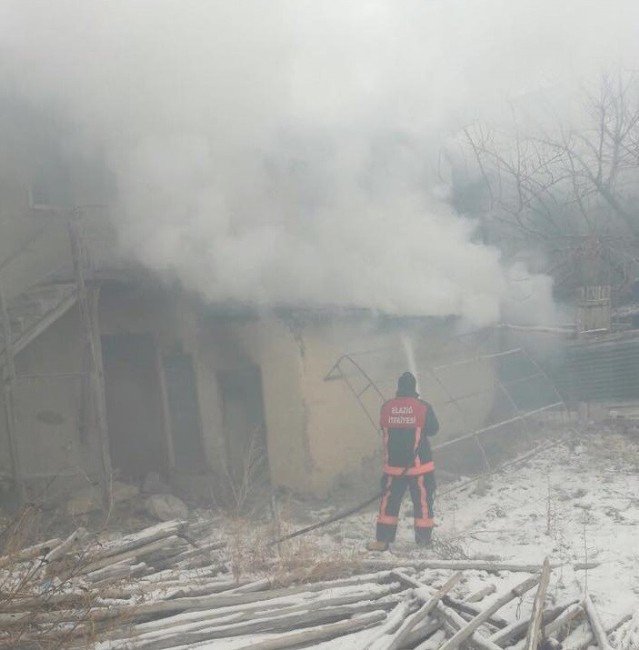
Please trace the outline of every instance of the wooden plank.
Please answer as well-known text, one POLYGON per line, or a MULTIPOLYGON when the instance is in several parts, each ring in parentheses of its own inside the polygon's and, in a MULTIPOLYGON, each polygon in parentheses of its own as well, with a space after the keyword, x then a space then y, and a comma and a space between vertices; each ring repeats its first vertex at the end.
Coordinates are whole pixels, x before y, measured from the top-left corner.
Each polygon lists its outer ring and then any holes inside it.
POLYGON ((169 470, 175 470, 176 464, 173 435, 171 416, 166 381, 166 377, 162 357, 160 343, 157 336, 154 336, 155 360, 157 374, 159 382, 161 401, 163 425, 163 431, 165 440, 169 470))
MULTIPOLYGON (((376 601, 364 600, 354 604, 312 608, 290 613, 275 613, 263 612, 260 617, 235 621, 221 620, 213 621, 211 625, 201 627, 196 623, 197 629, 184 629, 182 625, 175 629, 165 628, 158 631, 135 636, 133 647, 160 650, 172 647, 177 640, 184 645, 243 636, 250 634, 257 634, 273 632, 285 632, 289 630, 332 622, 372 611, 382 610, 382 602, 376 601)), ((121 645, 113 643, 110 647, 114 650, 118 648, 130 648, 130 639, 125 639, 121 645)))
POLYGON ((380 650, 383 648, 386 650, 397 650, 403 646, 410 633, 416 625, 424 621, 435 608, 438 602, 458 583, 462 576, 461 572, 453 574, 441 588, 431 595, 415 613, 408 617, 387 644, 380 646, 380 650))
POLYGON ((90 376, 90 385, 92 389, 100 451, 103 479, 103 497, 105 512, 109 513, 113 503, 112 492, 112 468, 106 409, 106 394, 99 320, 99 301, 100 291, 99 287, 91 287, 88 294, 89 302, 90 328, 89 333, 92 340, 92 352, 90 358, 92 369, 90 376))
POLYGON ((112 472, 106 415, 106 398, 98 313, 99 301, 99 287, 86 287, 84 264, 86 257, 79 230, 79 212, 75 209, 67 222, 75 278, 77 289, 77 297, 83 334, 89 351, 90 390, 100 451, 101 469, 101 478, 103 497, 103 506, 105 513, 109 513, 112 506, 112 472))
MULTIPOLYGON (((437 613, 443 620, 445 627, 449 633, 453 636, 467 626, 467 621, 451 608, 446 606, 441 602, 437 604, 437 613)), ((484 650, 501 650, 501 648, 475 630, 474 629, 468 642, 470 646, 484 650)), ((444 645, 437 646, 438 650, 444 645)))
MULTIPOLYGON (((498 645, 504 647, 512 644, 524 636, 530 623, 530 616, 514 622, 490 636, 491 640, 498 645)), ((542 623, 544 626, 544 636, 548 637, 557 630, 555 619, 559 619, 563 617, 570 608, 578 602, 575 600, 571 600, 543 612, 542 617, 542 623)))
POLYGON ((524 581, 497 599, 488 607, 475 617, 442 646, 441 650, 454 650, 460 647, 462 643, 472 636, 479 626, 488 620, 492 614, 499 610, 506 604, 515 598, 519 597, 540 582, 538 577, 532 577, 524 581))
POLYGON ((481 601, 486 597, 496 592, 496 587, 494 583, 490 583, 483 587, 463 599, 467 603, 475 603, 481 601))
POLYGON ((609 643, 607 635, 598 612, 589 594, 587 594, 584 600, 584 606, 589 622, 591 629, 599 647, 603 650, 610 650, 611 646, 609 643))
MULTIPOLYGON (((452 607, 462 615, 463 617, 470 616, 469 620, 478 615, 482 610, 481 606, 463 601, 448 595, 443 598, 444 603, 452 607)), ((502 629, 508 626, 508 620, 493 614, 486 623, 498 629, 502 629)))
POLYGON ((544 561, 538 588, 533 605, 533 608, 525 644, 525 650, 537 650, 541 628, 543 610, 551 572, 548 556, 544 561))
POLYGON ((561 631, 561 629, 576 618, 584 615, 584 608, 578 603, 573 603, 564 609, 564 611, 556 618, 544 627, 544 638, 549 638, 561 631))
MULTIPOLYGON (((472 618, 482 611, 480 608, 455 599, 445 594, 442 599, 445 604, 464 614, 470 613, 472 618)), ((393 576, 410 587, 417 589, 421 589, 425 586, 415 579, 400 570, 396 570, 391 572, 393 576)), ((508 625, 505 620, 497 617, 491 616, 487 623, 498 628, 504 628, 508 625)))
POLYGON ((363 630, 382 621, 386 616, 386 612, 375 611, 344 621, 323 625, 283 635, 268 640, 253 642, 248 645, 241 646, 236 650, 278 650, 285 648, 314 645, 319 642, 346 635, 363 630))
MULTIPOLYGON (((480 560, 398 560, 371 559, 360 562, 364 567, 379 570, 389 569, 388 570, 398 569, 402 567, 418 569, 447 569, 455 571, 474 570, 492 573, 503 571, 518 572, 537 574, 541 572, 541 566, 533 564, 506 563, 480 560)), ((552 569, 561 566, 561 564, 551 564, 552 569)))
POLYGON ((380 650, 379 641, 385 637, 393 634, 402 625, 402 621, 405 621, 410 613, 412 599, 402 599, 389 614, 384 625, 376 629, 374 633, 362 648, 362 650, 369 650, 374 647, 376 650, 380 650))

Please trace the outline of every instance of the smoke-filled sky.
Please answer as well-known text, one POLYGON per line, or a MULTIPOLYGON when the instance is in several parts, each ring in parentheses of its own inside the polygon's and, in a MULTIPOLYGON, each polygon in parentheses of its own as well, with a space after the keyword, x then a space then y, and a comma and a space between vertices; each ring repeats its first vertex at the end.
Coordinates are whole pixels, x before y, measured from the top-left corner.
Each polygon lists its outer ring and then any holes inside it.
POLYGON ((472 223, 458 216, 448 204, 447 170, 441 166, 441 149, 470 121, 507 114, 510 102, 534 102, 542 95, 566 98, 566 109, 575 93, 606 70, 633 67, 639 53, 639 4, 634 0, 348 0, 54 0, 3 0, 0 4, 0 82, 2 90, 66 117, 84 148, 104 151, 117 180, 118 198, 114 212, 123 250, 151 268, 174 271, 185 284, 211 300, 238 300, 263 304, 342 305, 373 308, 397 314, 458 315, 475 324, 493 323, 505 313, 527 321, 549 317, 550 281, 540 275, 526 280, 525 268, 508 268, 496 250, 476 243, 472 223))

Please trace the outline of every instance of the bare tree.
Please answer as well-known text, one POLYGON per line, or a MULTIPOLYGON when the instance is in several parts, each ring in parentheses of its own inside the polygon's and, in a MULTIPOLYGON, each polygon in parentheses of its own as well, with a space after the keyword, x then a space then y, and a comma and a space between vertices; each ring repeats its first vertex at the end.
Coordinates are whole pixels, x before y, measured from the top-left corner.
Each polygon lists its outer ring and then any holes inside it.
POLYGON ((620 288, 634 278, 639 252, 639 81, 635 75, 603 77, 596 93, 585 92, 578 113, 568 126, 556 118, 550 127, 526 121, 524 127, 518 110, 513 109, 512 127, 508 131, 479 124, 466 128, 464 133, 478 171, 484 182, 488 199, 483 223, 490 239, 512 252, 533 246, 544 252, 549 264, 548 269, 555 277, 560 288, 570 289, 583 284, 611 284, 620 288))

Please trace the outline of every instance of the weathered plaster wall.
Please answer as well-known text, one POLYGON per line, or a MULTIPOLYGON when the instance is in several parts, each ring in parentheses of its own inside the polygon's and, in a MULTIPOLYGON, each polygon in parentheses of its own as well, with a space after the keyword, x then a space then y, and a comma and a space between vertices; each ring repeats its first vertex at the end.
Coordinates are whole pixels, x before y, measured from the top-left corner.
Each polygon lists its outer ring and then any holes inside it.
MULTIPOLYGON (((357 358, 376 381, 387 398, 393 396, 397 377, 409 367, 397 329, 377 330, 367 322, 348 322, 339 318, 293 323, 271 316, 262 318, 259 322, 236 330, 235 334, 255 361, 262 367, 271 469, 274 482, 300 492, 321 496, 335 487, 356 483, 378 468, 381 439, 343 380, 324 381, 324 377, 343 352, 382 349, 383 353, 365 354, 357 358)), ((441 370, 437 381, 424 372, 420 388, 423 397, 434 404, 442 424, 440 440, 451 438, 483 423, 493 404, 493 368, 489 362, 476 361, 441 370), (484 394, 463 400, 462 409, 450 402, 450 395, 466 395, 485 389, 484 394)), ((444 329, 422 327, 411 333, 418 369, 472 356, 463 345, 451 343, 444 329)), ((370 389, 363 395, 368 409, 375 421, 382 400, 370 389)), ((356 373, 352 377, 356 390, 366 385, 356 373)))
POLYGON ((253 362, 261 367, 265 415, 267 430, 267 440, 271 477, 275 485, 284 486, 300 492, 310 492, 313 488, 313 464, 309 447, 308 428, 309 413, 303 386, 304 369, 302 353, 293 333, 282 321, 272 317, 264 317, 258 321, 246 324, 237 330, 237 335, 253 362))
POLYGON ((175 348, 191 356, 196 380, 196 386, 202 430, 202 440, 207 466, 218 471, 224 458, 224 439, 222 433, 222 412, 216 374, 219 370, 238 363, 236 355, 220 329, 203 327, 194 301, 184 294, 177 293, 168 295, 159 290, 140 289, 133 291, 125 291, 110 297, 108 293, 103 293, 101 304, 101 326, 103 334, 114 334, 126 332, 137 333, 152 332, 160 354, 170 354, 175 348))
MULTIPOLYGON (((222 346, 202 345, 194 302, 151 288, 102 288, 99 313, 101 333, 105 335, 151 333, 160 354, 169 353, 177 348, 193 357, 202 422, 203 443, 208 466, 213 467, 221 460, 221 412, 215 382, 215 369, 221 365, 216 356, 223 357, 222 346)), ((27 478, 57 475, 76 475, 97 476, 99 468, 98 448, 91 430, 82 439, 79 430, 82 397, 80 377, 43 378, 21 379, 16 389, 17 436, 22 467, 27 478)), ((19 376, 51 373, 76 373, 82 370, 81 337, 78 312, 75 307, 55 323, 18 355, 16 364, 19 376)), ((0 471, 10 476, 10 456, 3 408, 0 420, 0 471)))
POLYGON ((261 370, 264 415, 267 431, 267 444, 271 475, 274 484, 302 491, 308 489, 309 465, 308 441, 306 435, 307 414, 302 392, 302 369, 299 349, 290 331, 276 318, 234 317, 227 314, 201 319, 198 338, 197 370, 202 419, 205 424, 205 442, 212 457, 216 458, 212 468, 223 472, 226 449, 223 431, 223 412, 221 395, 218 383, 220 372, 237 370, 251 366, 258 366, 261 370))
MULTIPOLYGON (((89 432, 85 438, 81 438, 80 429, 81 380, 79 376, 64 376, 64 373, 79 373, 82 368, 82 363, 78 313, 74 307, 16 357, 16 369, 19 378, 15 388, 16 439, 23 473, 28 480, 54 476, 59 477, 90 476, 97 471, 97 447, 89 432), (48 374, 58 374, 58 376, 39 377, 48 374)), ((0 427, 4 432, 0 437, 7 446, 3 448, 2 455, 9 464, 9 452, 3 411, 0 427)))
POLYGON ((197 379, 197 386, 203 431, 203 440, 209 464, 212 470, 220 475, 226 471, 226 446, 223 431, 223 421, 222 398, 220 390, 218 372, 232 370, 245 365, 249 360, 234 334, 234 325, 223 319, 202 319, 194 318, 189 325, 195 346, 193 355, 194 367, 197 379))
MULTIPOLYGON (((380 438, 343 380, 323 381, 328 371, 342 353, 355 350, 364 353, 358 358, 388 398, 394 394, 396 378, 409 367, 397 329, 372 326, 365 320, 358 322, 337 317, 309 318, 302 322, 270 315, 234 318, 228 314, 203 317, 196 302, 187 295, 147 287, 135 289, 104 288, 101 295, 100 320, 102 334, 152 333, 161 355, 177 348, 192 356, 196 378, 206 465, 216 472, 224 467, 226 448, 223 429, 223 411, 218 381, 220 372, 255 365, 261 369, 269 461, 273 483, 298 492, 320 496, 341 485, 353 484, 379 470, 380 438)), ((19 389, 20 453, 27 472, 35 475, 77 471, 97 474, 98 456, 94 439, 80 440, 78 421, 80 409, 80 381, 60 381, 53 384, 34 381, 19 389)), ((423 397, 435 404, 442 425, 441 440, 454 436, 483 421, 492 406, 493 392, 465 400, 463 414, 450 401, 450 391, 462 396, 493 385, 493 369, 489 363, 475 362, 440 371, 438 382, 423 373, 420 388, 423 397)), ((74 372, 81 368, 78 314, 74 308, 18 356, 19 373, 74 372)), ((422 326, 411 333, 418 368, 472 356, 471 351, 449 341, 442 330, 422 326)), ((364 393, 369 411, 376 420, 381 399, 371 390, 364 393)), ((9 469, 4 421, 0 423, 0 441, 3 459, 0 471, 9 469)))
POLYGON ((42 280, 65 264, 69 265, 71 260, 68 236, 64 222, 54 216, 43 217, 30 215, 29 198, 30 181, 24 170, 3 168, 2 156, 0 156, 0 234, 0 283, 8 301, 42 280))

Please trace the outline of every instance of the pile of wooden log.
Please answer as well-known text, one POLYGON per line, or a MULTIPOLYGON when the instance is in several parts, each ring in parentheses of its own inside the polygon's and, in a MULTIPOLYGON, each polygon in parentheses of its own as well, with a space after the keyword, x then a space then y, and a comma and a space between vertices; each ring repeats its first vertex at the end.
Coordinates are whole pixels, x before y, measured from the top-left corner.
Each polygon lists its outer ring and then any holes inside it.
POLYGON ((81 638, 86 648, 86 641, 105 630, 114 622, 148 601, 159 601, 238 587, 236 582, 226 575, 228 562, 224 552, 225 545, 210 529, 210 523, 173 521, 156 525, 134 534, 121 536, 109 541, 103 541, 80 528, 64 539, 52 539, 7 555, 0 556, 0 647, 68 647, 81 638))
POLYGON ((348 577, 312 582, 255 577, 251 580, 236 580, 230 572, 226 547, 206 522, 189 523, 168 522, 107 542, 99 542, 81 528, 65 539, 55 539, 0 558, 0 647, 93 647, 98 649, 215 647, 216 642, 235 640, 234 648, 268 649, 306 647, 344 637, 345 647, 379 649, 419 648, 423 650, 466 648, 515 649, 562 648, 574 650, 594 644, 607 649, 610 630, 605 630, 591 598, 552 604, 546 594, 554 566, 547 560, 543 566, 460 560, 364 560, 354 563, 348 577), (519 616, 499 616, 516 602, 519 616), (522 578, 513 585, 514 573, 522 578))

